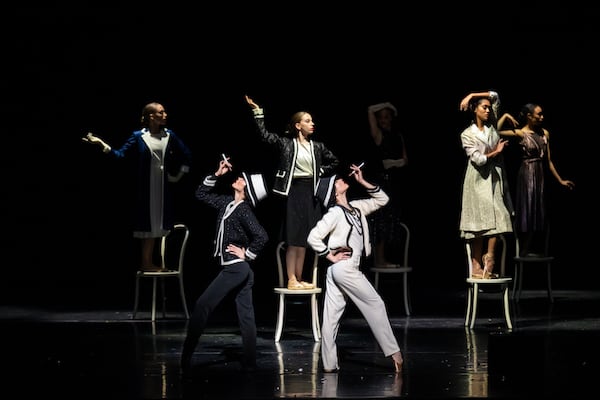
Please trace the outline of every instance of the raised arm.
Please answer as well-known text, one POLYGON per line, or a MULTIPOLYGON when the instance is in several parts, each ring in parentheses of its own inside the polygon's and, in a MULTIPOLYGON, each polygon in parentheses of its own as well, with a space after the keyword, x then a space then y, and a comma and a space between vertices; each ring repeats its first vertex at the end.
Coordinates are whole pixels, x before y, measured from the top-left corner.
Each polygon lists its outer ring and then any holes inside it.
POLYGON ((487 91, 479 92, 473 92, 464 97, 461 101, 459 107, 461 111, 467 111, 469 108, 469 104, 473 98, 478 98, 485 97, 490 99, 492 111, 491 120, 492 125, 497 128, 500 108, 500 101, 499 94, 492 90, 487 91))
POLYGON ((218 177, 223 175, 232 170, 233 168, 229 161, 229 157, 222 156, 224 157, 220 160, 218 168, 214 175, 218 177))
POLYGON ((378 126, 375 113, 382 108, 378 108, 379 105, 372 105, 367 108, 368 116, 368 120, 370 129, 370 133, 373 139, 376 146, 378 146, 381 144, 383 137, 381 130, 378 126))
POLYGON ((252 109, 260 109, 260 106, 253 101, 248 95, 245 95, 246 102, 250 105, 252 109))
POLYGON ((352 206, 360 209, 365 216, 370 214, 380 208, 386 205, 389 201, 389 196, 378 186, 364 179, 362 171, 359 166, 352 164, 350 167, 352 171, 351 174, 360 185, 364 187, 370 198, 359 199, 351 202, 352 206))
POLYGON ((459 108, 461 111, 467 111, 470 101, 474 98, 486 97, 491 98, 498 97, 498 96, 497 92, 491 91, 484 91, 480 92, 474 92, 470 93, 462 99, 460 103, 459 108))
POLYGON ((90 132, 88 132, 86 136, 81 139, 85 142, 86 142, 97 145, 101 147, 103 152, 107 153, 111 151, 111 146, 110 146, 105 142, 101 139, 90 132))
POLYGON ((363 164, 359 165, 351 164, 350 167, 351 171, 350 176, 353 176, 356 181, 367 190, 376 188, 376 185, 373 184, 364 179, 363 174, 361 168, 363 164))
POLYGON ((512 115, 508 113, 504 113, 498 121, 498 133, 502 136, 515 136, 522 137, 523 133, 522 129, 517 128, 518 126, 518 122, 512 115), (513 128, 511 129, 501 129, 508 119, 513 128))

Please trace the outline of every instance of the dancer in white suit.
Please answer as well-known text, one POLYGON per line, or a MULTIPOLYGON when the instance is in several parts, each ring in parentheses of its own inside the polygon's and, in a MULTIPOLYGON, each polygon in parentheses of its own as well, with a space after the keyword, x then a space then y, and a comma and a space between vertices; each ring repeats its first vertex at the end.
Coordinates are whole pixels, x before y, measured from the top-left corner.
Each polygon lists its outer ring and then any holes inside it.
POLYGON ((366 216, 387 204, 390 198, 381 188, 366 181, 363 177, 362 172, 358 166, 352 164, 352 177, 365 188, 370 197, 348 201, 346 195, 349 185, 346 181, 347 177, 333 177, 323 181, 318 189, 326 188, 323 198, 327 198, 331 189, 334 193, 335 203, 317 223, 308 235, 308 243, 319 255, 325 257, 332 263, 328 268, 326 276, 326 288, 323 313, 322 334, 322 364, 325 372, 337 372, 339 368, 336 339, 342 315, 349 299, 355 304, 365 318, 375 338, 386 357, 392 357, 396 373, 401 372, 403 361, 402 355, 388 318, 385 303, 367 278, 360 270, 361 255, 365 252, 366 256, 370 255, 371 249, 368 226, 366 216), (327 182, 334 179, 333 185, 327 182))

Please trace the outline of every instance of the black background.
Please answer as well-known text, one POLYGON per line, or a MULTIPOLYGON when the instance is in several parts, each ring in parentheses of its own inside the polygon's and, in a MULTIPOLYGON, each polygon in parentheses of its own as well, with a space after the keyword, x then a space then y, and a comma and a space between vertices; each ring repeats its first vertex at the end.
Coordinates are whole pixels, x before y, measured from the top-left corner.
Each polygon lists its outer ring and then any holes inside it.
MULTIPOLYGON (((456 2, 441 5, 373 2, 326 8, 301 2, 290 6, 263 6, 258 3, 213 5, 184 8, 150 5, 138 9, 66 7, 13 8, 3 16, 3 70, 0 81, 3 122, 2 183, 5 271, 0 285, 2 301, 77 306, 131 306, 133 298, 133 278, 139 251, 131 234, 128 196, 130 185, 122 165, 111 162, 95 147, 80 141, 88 130, 117 147, 138 127, 142 106, 151 101, 163 103, 169 115, 169 125, 193 150, 195 167, 180 187, 178 217, 192 229, 186 281, 190 301, 198 295, 218 270, 210 255, 215 215, 195 200, 193 193, 203 176, 215 170, 221 152, 230 155, 235 167, 271 177, 277 154, 258 142, 245 93, 265 108, 269 129, 280 133, 289 116, 302 108, 310 111, 317 125, 316 139, 324 142, 346 164, 368 159, 371 146, 365 108, 374 102, 392 101, 400 111, 408 144, 410 181, 406 188, 408 206, 406 220, 413 232, 411 263, 415 268, 411 285, 413 291, 462 286, 466 267, 458 227, 461 183, 466 161, 458 136, 470 120, 457 106, 467 92, 494 89, 500 93, 504 110, 516 115, 522 103, 537 102, 544 106, 546 126, 552 134, 552 157, 562 177, 576 181, 577 189, 568 193, 548 174, 553 230, 553 251, 557 257, 554 278, 555 289, 597 288, 598 268, 595 234, 597 227, 596 167, 597 163, 598 33, 596 11, 572 2, 501 3, 494 7, 456 2)), ((256 302, 275 303, 271 289, 276 279, 274 238, 256 263, 256 302)), ((269 197, 255 210, 275 239, 279 222, 276 199, 269 197)), ((515 146, 507 152, 509 175, 514 180, 517 163, 515 146)))

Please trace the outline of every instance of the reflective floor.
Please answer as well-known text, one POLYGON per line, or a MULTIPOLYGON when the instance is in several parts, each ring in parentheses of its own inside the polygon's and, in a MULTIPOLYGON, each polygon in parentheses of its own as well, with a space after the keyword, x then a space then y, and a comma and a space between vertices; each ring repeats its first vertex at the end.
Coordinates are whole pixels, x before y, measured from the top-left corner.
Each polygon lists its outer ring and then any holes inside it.
POLYGON ((178 399, 350 398, 355 399, 390 398, 432 399, 493 398, 497 399, 577 397, 595 391, 599 367, 600 294, 586 291, 554 291, 554 304, 549 303, 543 291, 524 292, 519 304, 512 303, 513 331, 508 331, 495 293, 482 293, 478 318, 473 329, 465 329, 463 318, 465 299, 462 293, 436 293, 436 302, 428 306, 425 294, 415 296, 413 303, 419 311, 410 317, 404 316, 400 301, 386 298, 393 327, 403 350, 405 364, 403 374, 394 374, 392 362, 381 354, 365 322, 354 308, 348 308, 339 332, 340 368, 339 373, 323 373, 320 364, 320 343, 314 342, 304 304, 291 304, 280 343, 274 343, 274 325, 263 321, 258 327, 258 369, 253 372, 242 372, 239 361, 241 346, 235 320, 216 317, 202 338, 193 359, 193 369, 184 376, 178 368, 186 321, 177 310, 169 310, 154 323, 148 320, 149 313, 143 312, 131 321, 131 310, 71 310, 59 308, 0 306, 0 328, 3 333, 3 388, 13 393, 13 398, 27 398, 31 396, 124 399, 178 399))

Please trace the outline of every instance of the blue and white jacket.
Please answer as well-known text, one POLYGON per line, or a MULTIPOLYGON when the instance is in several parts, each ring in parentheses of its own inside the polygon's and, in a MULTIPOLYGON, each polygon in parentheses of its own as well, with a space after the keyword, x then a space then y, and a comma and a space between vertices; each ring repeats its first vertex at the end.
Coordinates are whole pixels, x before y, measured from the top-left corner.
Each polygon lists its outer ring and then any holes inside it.
POLYGON ((221 265, 228 265, 245 261, 226 251, 227 245, 232 244, 244 248, 246 260, 253 261, 268 242, 268 236, 266 231, 259 222, 254 213, 251 204, 246 201, 234 202, 234 196, 214 193, 214 188, 218 178, 214 175, 208 175, 196 191, 196 198, 208 205, 218 210, 218 214, 216 230, 216 237, 214 241, 214 256, 218 258, 221 265))

